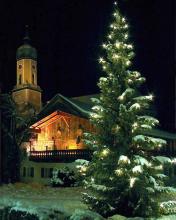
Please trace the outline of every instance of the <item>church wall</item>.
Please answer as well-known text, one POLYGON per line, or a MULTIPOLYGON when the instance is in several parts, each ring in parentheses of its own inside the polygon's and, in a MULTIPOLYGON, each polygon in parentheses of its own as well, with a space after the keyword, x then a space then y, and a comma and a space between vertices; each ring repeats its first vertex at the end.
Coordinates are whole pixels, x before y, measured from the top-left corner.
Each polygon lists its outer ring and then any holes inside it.
POLYGON ((30 89, 27 89, 26 93, 27 91, 27 97, 29 101, 30 99, 30 103, 33 104, 33 105, 38 112, 40 111, 41 107, 41 92, 30 89))
POLYGON ((25 104, 31 104, 32 107, 33 105, 35 109, 38 113, 40 111, 41 105, 41 93, 39 91, 31 90, 33 89, 29 89, 25 88, 27 89, 21 89, 13 92, 12 95, 13 99, 17 105, 21 105, 18 107, 22 110, 25 104))
POLYGON ((27 90, 16 90, 18 91, 15 91, 12 93, 12 97, 16 104, 19 105, 24 103, 27 99, 27 90))

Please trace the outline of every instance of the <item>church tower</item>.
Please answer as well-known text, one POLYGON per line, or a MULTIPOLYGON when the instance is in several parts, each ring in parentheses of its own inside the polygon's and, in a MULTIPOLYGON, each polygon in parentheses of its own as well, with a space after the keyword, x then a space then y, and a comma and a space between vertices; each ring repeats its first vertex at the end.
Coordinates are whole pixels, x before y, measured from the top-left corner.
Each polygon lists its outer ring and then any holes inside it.
POLYGON ((23 116, 29 116, 38 113, 41 109, 42 104, 41 101, 41 90, 37 83, 37 52, 35 48, 30 45, 30 39, 28 35, 28 31, 26 26, 26 32, 25 36, 23 40, 23 45, 22 45, 17 49, 16 56, 16 84, 13 90, 12 91, 12 96, 16 104, 20 114, 23 116))

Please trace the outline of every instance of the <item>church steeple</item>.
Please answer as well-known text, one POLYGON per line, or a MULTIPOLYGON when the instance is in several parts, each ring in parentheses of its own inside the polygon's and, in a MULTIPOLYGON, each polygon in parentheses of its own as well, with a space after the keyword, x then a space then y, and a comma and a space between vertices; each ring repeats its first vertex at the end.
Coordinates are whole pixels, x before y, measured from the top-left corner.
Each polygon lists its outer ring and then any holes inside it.
POLYGON ((17 71, 16 74, 16 85, 13 90, 12 93, 13 98, 21 110, 25 108, 27 109, 26 105, 27 106, 30 106, 35 112, 39 112, 41 108, 41 90, 37 83, 37 52, 35 48, 31 46, 30 41, 28 27, 27 25, 25 28, 25 35, 23 39, 23 44, 17 49, 16 56, 17 71))
POLYGON ((30 40, 29 33, 29 26, 27 25, 25 25, 25 35, 23 39, 24 43, 25 44, 29 44, 30 40))

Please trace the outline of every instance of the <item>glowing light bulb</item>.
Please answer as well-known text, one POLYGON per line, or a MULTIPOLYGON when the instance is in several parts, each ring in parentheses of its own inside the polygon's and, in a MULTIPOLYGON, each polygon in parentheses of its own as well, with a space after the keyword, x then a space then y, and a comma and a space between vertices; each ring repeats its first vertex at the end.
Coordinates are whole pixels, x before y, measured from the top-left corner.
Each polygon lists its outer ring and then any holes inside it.
POLYGON ((111 39, 112 39, 112 35, 108 35, 108 38, 111 39))
POLYGON ((87 169, 84 165, 81 169, 82 172, 86 172, 87 169))
POLYGON ((121 95, 122 96, 117 97, 119 98, 117 99, 122 101, 124 98, 125 97, 121 95))
POLYGON ((103 66, 104 71, 106 68, 106 66, 103 66))
POLYGON ((92 177, 91 176, 91 181, 94 182, 96 180, 92 177))
POLYGON ((120 43, 118 42, 114 44, 116 45, 115 46, 118 48, 120 47, 120 43))
POLYGON ((159 168, 158 169, 162 170, 163 168, 163 166, 161 165, 157 167, 159 168))
POLYGON ((114 28, 114 25, 112 24, 111 23, 110 28, 114 28))
POLYGON ((103 157, 104 156, 107 156, 109 154, 109 150, 108 149, 104 149, 102 152, 103 157))
POLYGON ((117 5, 117 2, 115 0, 114 5, 117 5))
POLYGON ((128 45, 127 46, 128 49, 132 49, 133 47, 134 46, 130 44, 128 45))
POLYGON ((118 124, 116 127, 116 131, 118 132, 120 130, 120 126, 118 124))
POLYGON ((119 59, 119 55, 115 54, 113 55, 113 59, 119 60, 117 59, 119 59))
POLYGON ((150 167, 152 166, 152 163, 148 163, 147 166, 150 167))
POLYGON ((124 37, 126 40, 128 38, 128 34, 125 34, 124 37))
POLYGON ((102 44, 103 49, 104 48, 107 48, 107 45, 106 44, 102 44))
POLYGON ((103 61, 103 58, 100 57, 99 60, 100 63, 103 63, 104 59, 103 61))
POLYGON ((126 61, 126 65, 128 66, 132 63, 129 61, 130 60, 126 61))
POLYGON ((125 22, 127 20, 124 18, 122 18, 122 22, 125 22))
POLYGON ((124 28, 128 28, 128 25, 126 24, 125 23, 124 28))
POLYGON ((130 79, 128 79, 128 83, 132 83, 133 81, 130 79))
POLYGON ((137 128, 138 127, 138 123, 136 121, 132 126, 133 128, 137 128))
POLYGON ((135 72, 135 77, 139 77, 140 75, 140 73, 136 71, 135 72))
POLYGON ((154 97, 151 93, 148 97, 150 101, 151 100, 152 101, 154 97))
POLYGON ((112 14, 115 16, 117 16, 117 13, 112 14))

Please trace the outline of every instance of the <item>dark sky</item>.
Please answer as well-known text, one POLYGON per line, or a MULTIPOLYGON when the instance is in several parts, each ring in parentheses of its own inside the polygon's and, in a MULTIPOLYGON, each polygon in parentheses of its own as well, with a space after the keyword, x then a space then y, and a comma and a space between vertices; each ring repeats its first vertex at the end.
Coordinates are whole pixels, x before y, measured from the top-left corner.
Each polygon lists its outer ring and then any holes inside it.
MULTIPOLYGON (((108 27, 111 21, 114 1, 108 0, 52 0, 42 1, 38 0, 30 1, 1 1, 0 10, 0 74, 4 92, 10 91, 16 83, 16 66, 15 55, 17 47, 21 45, 24 32, 24 27, 27 23, 30 27, 31 44, 38 50, 38 80, 39 84, 43 90, 43 102, 51 99, 57 92, 69 97, 98 93, 97 82, 98 78, 103 74, 97 60, 101 53, 101 45, 108 31, 108 27)), ((130 25, 131 40, 135 47, 136 56, 134 62, 134 69, 138 70, 148 79, 144 89, 146 91, 153 91, 156 97, 155 103, 161 123, 167 127, 173 124, 174 110, 174 0, 118 0, 121 11, 129 21, 130 25)))

